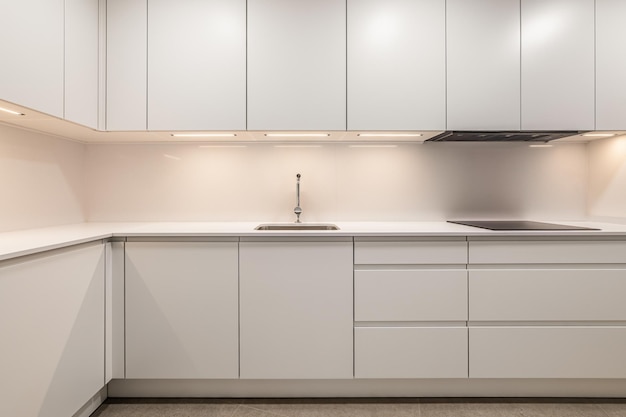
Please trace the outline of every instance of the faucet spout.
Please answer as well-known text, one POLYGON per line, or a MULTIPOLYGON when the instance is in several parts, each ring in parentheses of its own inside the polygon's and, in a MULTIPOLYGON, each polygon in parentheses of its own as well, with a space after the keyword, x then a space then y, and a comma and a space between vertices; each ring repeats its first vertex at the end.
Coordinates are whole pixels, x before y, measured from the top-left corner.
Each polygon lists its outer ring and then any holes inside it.
POLYGON ((302 208, 300 206, 300 182, 301 174, 298 173, 296 176, 297 177, 296 188, 296 195, 297 199, 296 206, 294 209, 294 213, 295 213, 297 217, 295 223, 301 223, 300 216, 302 212, 302 208))

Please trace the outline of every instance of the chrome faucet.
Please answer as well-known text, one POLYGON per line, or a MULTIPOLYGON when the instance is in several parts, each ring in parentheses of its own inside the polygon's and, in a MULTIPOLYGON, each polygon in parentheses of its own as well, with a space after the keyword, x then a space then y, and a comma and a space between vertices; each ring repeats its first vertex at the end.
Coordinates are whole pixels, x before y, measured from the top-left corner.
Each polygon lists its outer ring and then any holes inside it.
POLYGON ((302 212, 302 210, 300 206, 300 182, 301 174, 298 173, 296 177, 297 177, 296 189, 297 203, 295 208, 294 209, 294 213, 296 214, 297 218, 295 222, 296 223, 301 223, 300 218, 300 216, 302 212))

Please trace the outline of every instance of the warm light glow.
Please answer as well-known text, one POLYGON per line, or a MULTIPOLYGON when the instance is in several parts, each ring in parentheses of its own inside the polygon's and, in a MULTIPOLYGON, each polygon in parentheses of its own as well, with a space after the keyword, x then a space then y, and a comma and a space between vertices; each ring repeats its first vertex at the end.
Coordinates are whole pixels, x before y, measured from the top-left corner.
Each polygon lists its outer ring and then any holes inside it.
POLYGON ((12 110, 6 108, 0 107, 0 111, 5 112, 10 114, 23 116, 24 114, 20 112, 12 110))
POLYGON ((547 12, 529 21, 523 26, 522 31, 523 32, 522 41, 530 47, 541 44, 545 44, 553 39, 558 34, 562 31, 563 25, 563 19, 562 15, 555 11, 547 12))
POLYGON ((586 133, 588 134, 584 134, 581 136, 588 137, 611 137, 616 135, 613 133, 586 133))
POLYGON ((397 148, 397 145, 349 145, 349 147, 354 148, 397 148))
POLYGON ((322 146, 320 145, 274 145, 274 147, 279 148, 319 148, 322 146))
POLYGON ((200 145, 199 148, 241 148, 245 148, 248 146, 244 145, 200 145))
POLYGON ((363 137, 419 137, 424 136, 420 133, 360 133, 356 136, 363 137))
POLYGON ((528 146, 532 148, 550 148, 554 146, 550 144, 532 144, 528 146))
POLYGON ((263 136, 270 137, 327 137, 331 135, 327 133, 326 133, 267 133, 263 136))
POLYGON ((233 137, 238 136, 234 133, 174 133, 176 134, 171 134, 171 136, 176 137, 233 137))

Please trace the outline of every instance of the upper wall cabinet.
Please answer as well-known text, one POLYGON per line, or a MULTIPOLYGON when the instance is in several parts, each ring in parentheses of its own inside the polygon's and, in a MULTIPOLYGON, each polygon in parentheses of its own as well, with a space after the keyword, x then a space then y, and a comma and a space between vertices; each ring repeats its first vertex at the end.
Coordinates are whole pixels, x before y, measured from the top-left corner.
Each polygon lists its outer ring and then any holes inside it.
POLYGON ((526 130, 558 130, 562 129, 583 130, 593 130, 595 126, 595 101, 594 40, 594 0, 521 0, 521 25, 522 29, 521 58, 521 129, 526 130))
POLYGON ((248 91, 247 126, 249 130, 346 130, 346 0, 248 0, 248 91))
POLYGON ((147 93, 147 0, 107 0, 107 69, 106 130, 134 131, 147 129, 147 109, 146 105, 147 93))
POLYGON ((98 125, 99 73, 99 0, 65 0, 65 99, 64 118, 95 129, 98 125))
POLYGON ((624 21, 626 21, 626 3, 622 0, 596 0, 596 130, 626 130, 626 80, 624 76, 626 72, 626 35, 623 28, 624 21))
POLYGON ((63 117, 64 73, 64 0, 23 0, 2 2, 2 9, 0 13, 0 50, 3 59, 0 68, 0 99, 21 105, 58 117, 63 117))
POLYGON ((438 0, 348 0, 347 16, 348 108, 348 130, 445 130, 445 2, 438 0))
POLYGON ((519 0, 447 0, 447 128, 458 130, 520 130, 520 9, 519 0))
POLYGON ((246 0, 148 0, 148 130, 246 130, 246 0))

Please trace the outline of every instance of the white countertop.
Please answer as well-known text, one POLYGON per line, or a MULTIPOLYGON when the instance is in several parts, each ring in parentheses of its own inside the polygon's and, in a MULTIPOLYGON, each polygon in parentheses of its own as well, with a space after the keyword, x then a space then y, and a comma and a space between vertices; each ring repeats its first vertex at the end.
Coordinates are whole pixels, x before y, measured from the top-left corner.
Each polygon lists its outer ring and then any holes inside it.
POLYGON ((534 236, 539 237, 553 236, 557 237, 576 236, 599 237, 616 236, 626 238, 626 224, 558 221, 549 220, 553 223, 565 224, 601 229, 596 231, 494 231, 444 222, 329 222, 337 225, 341 230, 334 231, 255 231, 254 227, 265 222, 180 222, 84 223, 0 233, 0 260, 4 260, 40 252, 112 237, 209 237, 308 236, 366 237, 364 236, 417 237, 509 237, 534 236))

